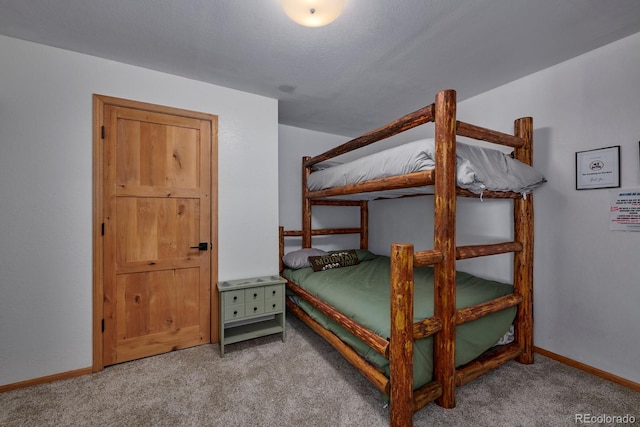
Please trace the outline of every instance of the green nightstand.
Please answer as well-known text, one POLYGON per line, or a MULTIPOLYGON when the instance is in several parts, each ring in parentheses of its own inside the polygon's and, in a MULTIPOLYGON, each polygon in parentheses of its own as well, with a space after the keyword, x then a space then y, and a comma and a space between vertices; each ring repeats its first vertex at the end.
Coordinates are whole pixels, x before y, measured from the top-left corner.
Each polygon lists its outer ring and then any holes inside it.
POLYGON ((233 343, 272 334, 281 333, 283 343, 285 339, 285 279, 277 275, 267 276, 218 282, 217 287, 219 292, 220 322, 220 347, 221 357, 224 357, 224 346, 233 343))

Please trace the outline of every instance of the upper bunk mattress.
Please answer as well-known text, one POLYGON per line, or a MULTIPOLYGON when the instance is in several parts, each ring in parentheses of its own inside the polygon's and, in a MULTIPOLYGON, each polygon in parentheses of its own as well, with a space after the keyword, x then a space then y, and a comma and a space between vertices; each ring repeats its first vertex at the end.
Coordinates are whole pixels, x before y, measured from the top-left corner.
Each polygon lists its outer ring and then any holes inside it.
MULTIPOLYGON (((325 162, 315 165, 315 171, 308 177, 307 186, 310 191, 314 191, 367 181, 375 179, 388 177, 435 169, 435 140, 430 138, 416 141, 371 154, 356 160, 345 163, 325 162)), ((457 185, 478 195, 485 191, 510 191, 525 195, 546 181, 543 175, 532 167, 513 158, 509 155, 497 150, 458 142, 456 146, 457 168, 457 185)), ((397 197, 434 191, 431 186, 369 193, 366 198, 371 199, 381 197, 397 197)))

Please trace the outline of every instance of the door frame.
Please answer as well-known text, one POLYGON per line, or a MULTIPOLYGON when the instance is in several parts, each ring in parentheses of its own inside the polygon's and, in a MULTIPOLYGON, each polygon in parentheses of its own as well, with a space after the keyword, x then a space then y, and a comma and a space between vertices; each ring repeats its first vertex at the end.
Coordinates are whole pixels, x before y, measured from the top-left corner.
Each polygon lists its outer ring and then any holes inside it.
POLYGON ((211 189, 210 193, 211 205, 211 238, 212 248, 209 252, 211 269, 210 298, 210 343, 218 342, 219 329, 218 308, 218 293, 215 286, 218 280, 218 129, 218 116, 205 113, 96 94, 93 94, 93 225, 92 239, 93 253, 92 261, 93 265, 92 332, 93 357, 92 371, 97 372, 104 369, 103 356, 103 326, 104 274, 103 262, 104 258, 103 238, 104 180, 104 155, 102 147, 103 143, 104 110, 106 105, 110 105, 194 118, 211 122, 211 189))

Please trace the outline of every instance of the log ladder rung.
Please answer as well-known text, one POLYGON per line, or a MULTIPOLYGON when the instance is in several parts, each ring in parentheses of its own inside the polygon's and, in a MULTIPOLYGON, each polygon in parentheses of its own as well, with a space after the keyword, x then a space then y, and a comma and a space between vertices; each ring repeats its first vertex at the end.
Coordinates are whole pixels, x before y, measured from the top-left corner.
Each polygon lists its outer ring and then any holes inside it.
POLYGON ((516 305, 523 301, 523 296, 516 294, 511 294, 490 301, 472 306, 457 310, 456 317, 456 324, 458 325, 472 321, 492 313, 497 312, 516 305))
POLYGON ((456 259, 461 260, 470 258, 494 255, 500 254, 521 252, 523 249, 522 243, 513 241, 515 242, 507 242, 484 245, 476 245, 460 246, 456 248, 456 259))
MULTIPOLYGON (((460 246, 456 248, 456 259, 458 260, 508 253, 515 253, 523 251, 523 245, 519 242, 505 242, 493 244, 460 246)), ((414 266, 419 267, 433 265, 441 262, 444 258, 441 251, 433 249, 429 250, 419 251, 414 253, 414 266)))
POLYGON ((512 343, 494 351, 491 351, 466 365, 456 370, 455 379, 455 386, 459 387, 478 377, 519 356, 523 353, 522 348, 516 343, 512 343))
POLYGON ((414 341, 431 336, 438 332, 442 329, 442 322, 440 318, 436 317, 431 317, 415 323, 413 325, 413 337, 414 341))

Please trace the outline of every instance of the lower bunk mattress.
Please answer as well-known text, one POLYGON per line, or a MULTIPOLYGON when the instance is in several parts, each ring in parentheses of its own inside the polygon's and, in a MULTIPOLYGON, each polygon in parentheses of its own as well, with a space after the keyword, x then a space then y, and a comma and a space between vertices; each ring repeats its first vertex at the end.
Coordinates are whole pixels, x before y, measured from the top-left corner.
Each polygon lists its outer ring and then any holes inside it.
MULTIPOLYGON (((390 257, 377 255, 365 250, 355 250, 360 264, 315 271, 310 267, 295 269, 286 268, 282 275, 324 301, 355 321, 386 339, 390 336, 390 257)), ((498 343, 508 332, 515 318, 516 308, 512 307, 456 327, 455 363, 457 367, 468 363, 498 343)), ((458 309, 474 305, 513 293, 512 285, 484 279, 462 272, 456 272, 456 304, 458 309)), ((388 360, 298 296, 293 296, 294 300, 310 317, 337 336, 388 376, 388 360)), ((433 316, 434 310, 433 267, 416 268, 414 275, 414 322, 433 316)), ((433 361, 433 337, 416 341, 414 348, 414 363, 413 376, 414 390, 432 381, 433 361)))

